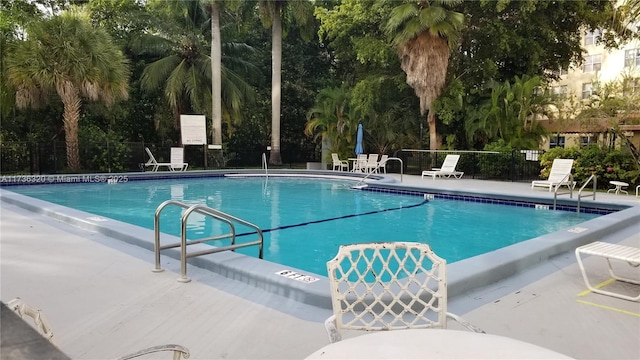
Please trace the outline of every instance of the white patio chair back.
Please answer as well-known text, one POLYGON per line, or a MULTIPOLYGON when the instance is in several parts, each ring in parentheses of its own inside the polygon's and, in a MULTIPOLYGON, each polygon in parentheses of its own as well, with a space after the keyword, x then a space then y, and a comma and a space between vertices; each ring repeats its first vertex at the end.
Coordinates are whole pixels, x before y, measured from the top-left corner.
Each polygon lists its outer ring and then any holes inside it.
MULTIPOLYGON (((35 329, 45 338, 50 342, 53 343, 53 334, 48 321, 40 310, 32 307, 21 300, 21 298, 16 298, 6 303, 7 307, 17 313, 23 319, 26 317, 30 318, 34 321, 35 329)), ((161 345, 148 348, 118 358, 118 360, 127 360, 153 353, 167 351, 173 353, 173 359, 177 360, 182 358, 186 359, 190 357, 189 350, 181 345, 169 344, 167 345, 161 345)))
POLYGON ((38 333, 40 334, 49 341, 53 344, 53 333, 50 326, 48 321, 40 309, 36 309, 27 304, 20 299, 22 298, 15 298, 6 303, 7 307, 17 313, 21 318, 25 319, 25 317, 33 320, 34 326, 38 333))
POLYGON ((447 154, 440 169, 440 171, 445 172, 454 172, 456 171, 456 167, 460 157, 460 155, 447 154))
POLYGON ((341 330, 391 330, 411 328, 429 328, 434 327, 447 328, 447 316, 456 320, 469 329, 478 332, 484 332, 454 315, 447 313, 447 292, 446 261, 435 254, 427 244, 407 242, 384 242, 382 243, 365 243, 340 246, 337 256, 327 263, 332 301, 333 315, 324 322, 332 343, 342 339, 341 330))
POLYGON ((371 172, 377 172, 378 164, 378 159, 379 155, 377 153, 375 154, 369 154, 367 160, 365 167, 364 172, 370 173, 371 172))
POLYGON ((365 171, 368 159, 368 155, 366 154, 360 154, 356 156, 358 157, 357 158, 355 166, 354 171, 360 171, 364 172, 365 171))
POLYGON ((348 171, 349 167, 348 161, 344 160, 340 160, 338 154, 336 153, 332 153, 333 170, 341 170, 348 171))
POLYGON ((558 158, 553 161, 549 176, 550 177, 546 180, 552 183, 559 183, 563 181, 567 181, 569 179, 566 179, 567 175, 571 173, 574 160, 572 159, 562 159, 558 158))
POLYGON ((382 168, 384 171, 385 174, 386 172, 386 163, 389 157, 387 154, 382 154, 378 162, 378 169, 382 168))
POLYGON ((184 149, 181 147, 172 147, 171 149, 170 166, 170 170, 175 171, 185 171, 189 164, 184 162, 184 149))

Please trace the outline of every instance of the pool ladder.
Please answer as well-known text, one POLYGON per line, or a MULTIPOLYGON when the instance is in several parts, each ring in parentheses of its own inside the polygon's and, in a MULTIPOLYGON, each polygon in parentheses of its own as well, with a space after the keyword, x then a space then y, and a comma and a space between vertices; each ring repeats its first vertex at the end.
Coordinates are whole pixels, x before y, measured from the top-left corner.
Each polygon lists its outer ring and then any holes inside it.
MULTIPOLYGON (((578 191, 576 212, 579 213, 580 212, 581 198, 583 197, 592 196, 594 201, 596 199, 597 177, 593 173, 585 182, 578 191), (583 191, 590 182, 593 182, 592 194, 582 194, 583 191)), ((573 196, 573 192, 575 185, 572 174, 566 175, 559 184, 555 186, 554 193, 553 210, 556 210, 557 204, 557 195, 569 194, 571 199, 573 196), (560 186, 565 183, 570 183, 568 192, 559 192, 560 186)))
POLYGON ((180 247, 181 277, 177 280, 180 282, 188 282, 191 280, 186 276, 187 270, 186 261, 188 258, 198 256, 252 246, 259 246, 259 258, 263 259, 263 232, 259 227, 251 223, 205 205, 190 205, 174 200, 167 200, 158 206, 154 218, 154 235, 155 267, 152 272, 163 272, 160 263, 160 251, 166 249, 180 247), (230 232, 226 234, 188 241, 186 233, 188 217, 194 212, 207 216, 225 223, 229 226, 230 232), (174 205, 186 209, 181 218, 181 242, 160 246, 160 216, 162 211, 169 205, 174 205), (240 224, 254 229, 259 239, 253 241, 236 244, 236 233, 234 224, 240 224), (187 253, 187 246, 200 243, 219 240, 231 239, 230 245, 187 253))
POLYGON ((578 194, 577 209, 578 214, 580 211, 580 200, 582 197, 591 196, 590 194, 582 194, 583 191, 589 183, 593 180, 593 184, 592 191, 593 200, 596 200, 597 180, 596 174, 592 174, 585 182, 579 190, 578 194))

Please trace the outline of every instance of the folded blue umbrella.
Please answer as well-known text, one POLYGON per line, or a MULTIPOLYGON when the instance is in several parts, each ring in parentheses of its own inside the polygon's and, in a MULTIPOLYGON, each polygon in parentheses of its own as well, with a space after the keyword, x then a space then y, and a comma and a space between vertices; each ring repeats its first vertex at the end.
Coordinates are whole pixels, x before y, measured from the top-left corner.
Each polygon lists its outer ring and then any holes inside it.
POLYGON ((357 140, 356 145, 355 152, 356 156, 364 153, 363 144, 363 128, 361 122, 358 126, 357 133, 357 140))

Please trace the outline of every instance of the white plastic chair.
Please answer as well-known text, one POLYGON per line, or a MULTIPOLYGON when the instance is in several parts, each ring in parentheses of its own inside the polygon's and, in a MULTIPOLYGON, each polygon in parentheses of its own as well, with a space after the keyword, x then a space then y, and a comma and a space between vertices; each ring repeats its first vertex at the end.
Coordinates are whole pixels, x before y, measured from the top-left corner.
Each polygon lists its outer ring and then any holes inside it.
POLYGON ((368 159, 368 155, 366 154, 359 154, 357 156, 353 171, 356 172, 363 172, 365 171, 368 159))
POLYGON ((184 149, 181 147, 171 147, 171 161, 169 169, 172 171, 185 171, 188 167, 188 163, 184 163, 184 149))
POLYGON ((340 160, 338 154, 336 153, 332 153, 331 156, 332 156, 333 166, 333 171, 338 170, 336 169, 343 171, 347 171, 349 170, 349 166, 348 161, 344 160, 340 160))
MULTIPOLYGON (((382 154, 378 162, 378 169, 382 168, 385 174, 386 174, 386 163, 389 157, 387 154, 382 154)), ((378 172, 377 170, 376 172, 378 172)))
POLYGON ((391 330, 413 328, 447 327, 447 318, 454 319, 471 331, 485 333, 481 330, 455 315, 447 312, 447 294, 446 261, 435 254, 427 244, 407 242, 389 242, 387 243, 364 243, 340 246, 337 256, 327 263, 332 301, 333 315, 324 322, 331 342, 336 342, 342 339, 341 330, 391 330))
POLYGON ((531 186, 533 188, 537 186, 540 187, 548 187, 550 192, 551 192, 554 187, 565 185, 572 189, 576 182, 572 181, 570 176, 574 159, 560 159, 558 158, 553 161, 549 176, 547 180, 536 180, 532 181, 531 186))
POLYGON ((27 317, 33 320, 36 330, 46 339, 53 344, 53 333, 50 326, 48 321, 40 309, 36 309, 25 303, 19 297, 11 300, 6 304, 8 308, 12 310, 18 314, 21 318, 25 319, 27 317))
MULTIPOLYGON (((17 313, 22 318, 28 317, 34 320, 35 329, 46 339, 53 344, 53 334, 48 321, 40 310, 32 307, 25 303, 20 298, 16 298, 7 302, 7 307, 17 313)), ((118 360, 127 360, 146 355, 158 352, 173 352, 173 360, 178 360, 182 358, 186 359, 190 356, 189 351, 186 347, 174 344, 168 344, 166 345, 162 345, 150 347, 118 358, 118 360)))
POLYGON ((452 176, 458 179, 462 177, 464 173, 460 171, 456 171, 456 167, 460 157, 459 155, 448 154, 445 158, 441 167, 442 168, 435 168, 431 170, 422 171, 421 178, 428 176, 432 177, 434 180, 437 176, 450 178, 452 176))
POLYGON ((363 171, 367 173, 377 172, 378 166, 378 154, 369 154, 368 158, 363 171))

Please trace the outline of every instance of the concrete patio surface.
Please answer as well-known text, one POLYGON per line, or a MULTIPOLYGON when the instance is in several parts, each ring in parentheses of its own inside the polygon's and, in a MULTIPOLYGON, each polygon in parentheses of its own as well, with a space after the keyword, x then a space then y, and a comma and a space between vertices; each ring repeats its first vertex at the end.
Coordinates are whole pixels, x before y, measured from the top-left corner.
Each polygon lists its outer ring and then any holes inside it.
MULTIPOLYGON (((328 310, 313 307, 223 276, 191 266, 188 271, 193 281, 187 284, 177 282, 180 266, 178 261, 162 257, 167 271, 153 274, 153 252, 32 213, 14 205, 0 202, 0 299, 5 302, 17 297, 45 312, 53 328, 55 344, 72 359, 113 359, 150 346, 172 343, 183 345, 191 351, 191 359, 302 359, 329 342, 322 322, 331 314, 328 310)), ((548 348, 575 358, 590 359, 640 359, 640 303, 587 292, 573 252, 562 254, 517 275, 483 288, 449 299, 449 309, 492 334, 507 336, 548 348)), ((542 190, 531 190, 528 183, 510 183, 470 180, 429 180, 404 175, 403 183, 444 189, 459 188, 487 193, 534 193, 540 196, 553 196, 542 190)), ((606 263, 590 256, 585 263, 598 284, 607 280, 606 263)), ((630 195, 599 194, 598 201, 625 203, 640 209, 640 199, 630 195)), ((618 240, 622 244, 640 247, 640 223, 636 231, 618 240)), ((606 286, 623 286, 622 291, 640 292, 640 286, 615 283, 606 286)), ((640 268, 627 266, 622 270, 637 277, 640 268)), ((171 359, 171 354, 163 354, 163 359, 171 359)))

